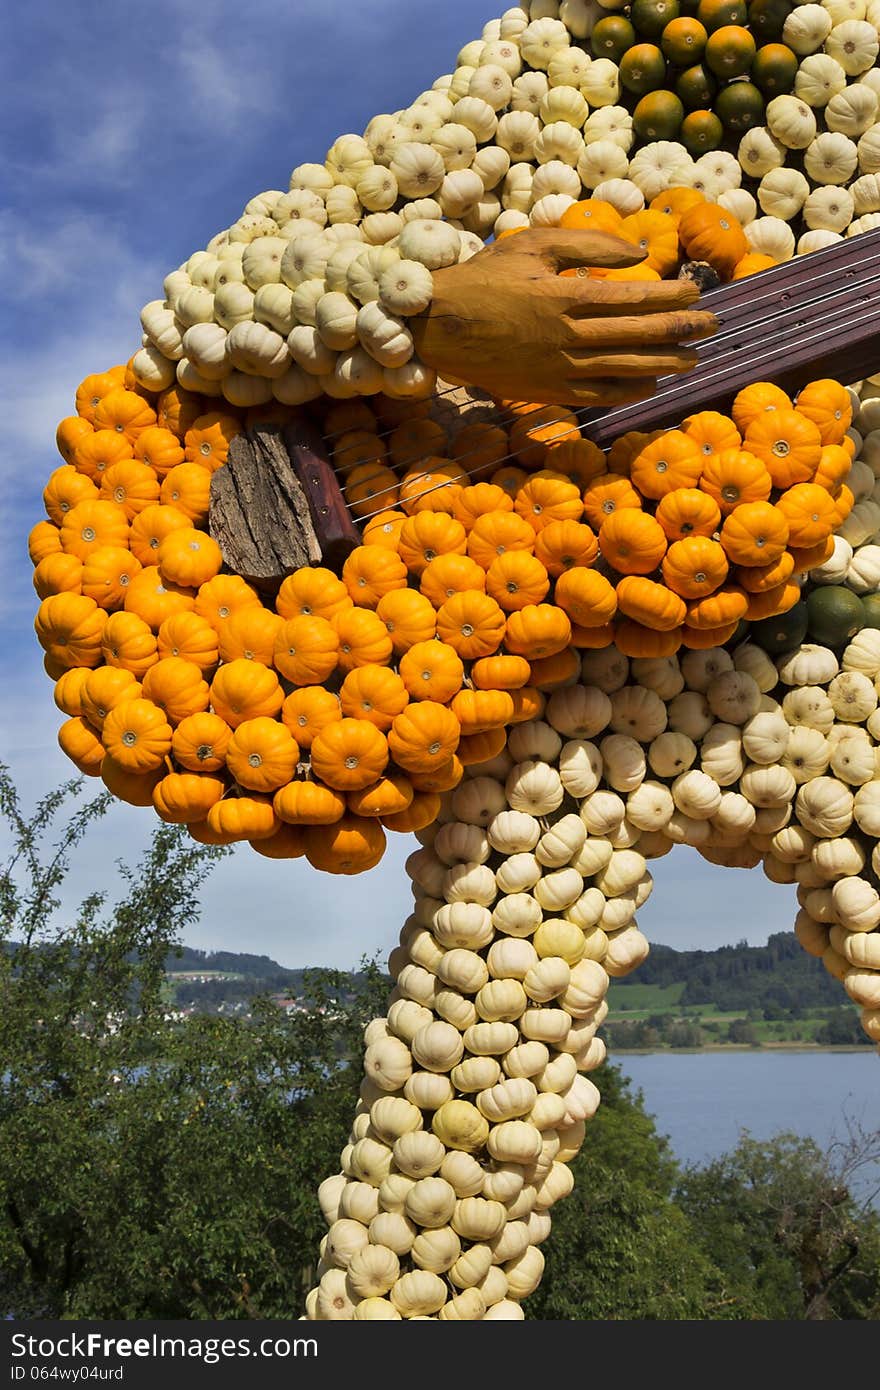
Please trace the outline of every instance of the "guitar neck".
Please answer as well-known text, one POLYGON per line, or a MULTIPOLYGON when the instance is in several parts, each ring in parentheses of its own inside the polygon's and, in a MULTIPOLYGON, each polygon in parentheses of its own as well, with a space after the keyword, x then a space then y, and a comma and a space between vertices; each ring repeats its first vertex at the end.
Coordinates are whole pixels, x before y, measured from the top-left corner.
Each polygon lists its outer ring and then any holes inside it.
POLYGON ((770 379, 791 394, 816 378, 833 377, 846 384, 880 372, 880 228, 703 294, 699 307, 714 312, 719 322, 717 333, 695 345, 699 364, 688 374, 663 378, 651 399, 604 411, 589 411, 582 416, 582 434, 604 448, 629 430, 647 431, 676 425, 695 410, 725 410, 739 390, 760 378, 770 379))

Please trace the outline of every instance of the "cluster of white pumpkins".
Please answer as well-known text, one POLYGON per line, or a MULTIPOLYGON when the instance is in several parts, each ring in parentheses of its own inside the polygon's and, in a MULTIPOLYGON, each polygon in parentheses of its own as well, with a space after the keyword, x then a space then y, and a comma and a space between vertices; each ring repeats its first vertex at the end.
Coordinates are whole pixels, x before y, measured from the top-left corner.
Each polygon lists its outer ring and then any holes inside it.
POLYGON ((243 408, 275 401, 294 407, 324 394, 339 398, 381 392, 400 398, 430 394, 435 375, 418 361, 406 319, 425 310, 432 297, 432 271, 475 255, 491 235, 520 226, 555 226, 574 201, 591 195, 630 215, 669 186, 692 186, 723 205, 743 224, 751 249, 781 261, 880 224, 880 69, 876 68, 880 0, 830 0, 796 7, 785 23, 785 40, 802 59, 794 94, 778 96, 767 106, 766 125, 748 131, 735 154, 721 149, 693 160, 683 145, 672 141, 639 142, 623 105, 616 63, 589 55, 589 37, 598 18, 622 6, 590 0, 522 0, 460 51, 455 68, 405 109, 372 118, 362 135, 343 134, 322 162, 301 164, 291 173, 289 191, 267 190, 248 202, 241 217, 165 278, 163 296, 142 309, 143 345, 133 359, 133 372, 143 386, 159 391, 174 383, 243 408), (789 223, 798 216, 807 228, 797 241, 789 223))
POLYGON ((806 643, 775 661, 752 643, 660 659, 627 659, 613 648, 585 653, 579 682, 551 695, 543 719, 512 728, 507 749, 489 763, 470 767, 407 863, 416 902, 389 963, 396 982, 388 1015, 368 1025, 362 1098, 338 1174, 321 1185, 320 1201, 330 1229, 321 1247, 320 1280, 307 1299, 307 1318, 516 1318, 540 1279, 552 1205, 572 1189, 570 1169, 600 1095, 587 1076, 606 1056, 596 1031, 605 1016, 608 981, 637 967, 649 950, 635 916, 653 888, 647 862, 687 843, 713 862, 750 868, 760 862, 772 882, 797 884, 799 942, 844 984, 869 1037, 880 1043, 880 629, 863 629, 837 658, 830 649, 806 643))

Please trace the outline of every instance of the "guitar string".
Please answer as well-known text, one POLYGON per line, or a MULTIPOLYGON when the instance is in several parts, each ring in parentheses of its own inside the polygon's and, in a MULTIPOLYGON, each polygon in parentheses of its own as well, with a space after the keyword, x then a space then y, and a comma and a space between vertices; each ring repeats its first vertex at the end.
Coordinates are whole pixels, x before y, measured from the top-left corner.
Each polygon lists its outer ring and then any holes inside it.
MULTIPOLYGON (((723 354, 708 364, 705 373, 701 375, 699 383, 701 389, 710 387, 716 381, 723 378, 730 369, 731 349, 726 354, 728 360, 724 360, 723 354)), ((678 395, 687 395, 693 388, 693 378, 683 374, 680 378, 672 381, 665 391, 665 400, 673 400, 678 395)), ((499 469, 508 464, 515 463, 517 456, 515 452, 510 452, 497 459, 493 460, 477 469, 470 472, 470 476, 477 476, 490 468, 499 469)), ((778 340, 766 353, 749 359, 749 369, 756 369, 779 352, 778 340)), ((376 492, 375 496, 389 498, 397 489, 400 484, 396 483, 376 492)), ((364 484, 383 476, 385 467, 359 480, 359 484, 364 484)), ((832 328, 826 317, 823 321, 822 332, 818 340, 827 339, 832 328)), ((449 461, 461 464, 480 450, 477 449, 449 461)), ((797 341, 807 344, 817 341, 816 335, 805 338, 801 335, 797 341)), ((359 519, 364 523, 379 512, 372 510, 359 519)), ((800 316, 809 311, 799 305, 795 312, 800 316)), ((880 283, 880 275, 865 283, 880 283)), ((632 408, 637 409, 645 402, 634 402, 632 408)), ((344 495, 349 491, 347 484, 340 489, 344 495)), ((841 312, 852 307, 848 304, 841 307, 841 312)), ((448 481, 435 485, 441 487, 449 485, 448 481)), ((352 512, 355 504, 345 503, 352 512)), ((811 308, 818 307, 811 300, 811 308)), ((382 506, 378 510, 386 510, 387 506, 382 506)), ((423 496, 434 489, 427 489, 423 496)), ((562 423, 562 417, 558 417, 558 423, 562 423)), ((713 343, 717 344, 717 339, 712 339, 713 343)), ((621 433, 627 432, 623 426, 621 433)))
MULTIPOLYGON (((857 287, 835 288, 840 272, 835 265, 830 265, 817 272, 813 267, 813 275, 807 286, 808 291, 830 280, 832 288, 821 294, 811 294, 797 305, 792 305, 792 311, 797 308, 805 312, 825 301, 846 298, 853 290, 874 282, 875 276, 860 282, 857 287)), ((727 310, 729 316, 748 312, 747 326, 753 331, 773 322, 778 315, 774 313, 765 319, 754 317, 756 310, 760 311, 762 306, 777 301, 780 294, 786 293, 787 279, 782 287, 778 285, 727 310)), ((871 269, 878 267, 880 253, 867 250, 856 260, 840 258, 848 279, 855 277, 862 266, 871 269)), ((720 330, 702 342, 715 346, 740 328, 737 324, 731 324, 729 320, 722 319, 720 330)), ((457 386, 451 386, 414 400, 441 401, 462 388, 457 386)), ((351 431, 347 428, 324 436, 327 445, 351 431)), ((382 431, 369 431, 381 439, 388 438, 398 426, 392 426, 382 431)), ((577 407, 578 412, 583 413, 598 407, 577 407)), ((544 405, 536 405, 535 410, 550 408, 544 405)), ((785 266, 793 265, 790 260, 785 266)), ((875 239, 880 240, 880 233, 875 239)))
MULTIPOLYGON (((749 359, 749 368, 760 366, 765 360, 770 361, 778 355, 778 346, 770 346, 769 355, 749 359)), ((820 334, 811 336, 805 339, 800 337, 799 341, 805 344, 826 341, 828 337, 827 323, 820 334)), ((354 517, 362 527, 370 520, 384 510, 388 510, 388 506, 380 506, 379 508, 364 515, 354 517)), ((419 498, 429 495, 437 490, 451 485, 447 479, 419 494, 419 498)), ((483 466, 475 471, 473 477, 491 467, 496 469, 504 465, 495 462, 483 466)), ((872 316, 872 323, 875 316, 880 327, 880 305, 878 305, 876 314, 872 316)), ((707 384, 715 378, 711 376, 701 380, 700 385, 707 384)), ((377 496, 397 490, 396 486, 394 489, 384 489, 377 496)), ((722 371, 713 375, 723 377, 726 371, 722 371)), ((517 456, 512 454, 507 456, 507 460, 513 459, 517 456)))
MULTIPOLYGON (((744 327, 748 326, 751 332, 779 321, 778 313, 765 319, 753 318, 755 308, 773 300, 779 295, 779 289, 737 307, 750 315, 742 324, 722 320, 722 330, 704 341, 706 354, 710 359, 706 370, 722 355, 717 352, 730 338, 738 336, 744 327)), ((796 314, 801 318, 823 305, 839 299, 850 300, 852 289, 833 289, 825 293, 816 295, 784 312, 788 314, 796 314)), ((582 407, 568 408, 562 407, 563 414, 545 422, 548 429, 555 424, 563 424, 573 416, 579 424, 597 407, 582 407)), ((677 384, 673 379, 671 385, 664 389, 666 399, 687 392, 693 382, 690 374, 681 374, 681 381, 677 384)), ((377 471, 358 480, 358 484, 365 484, 381 476, 383 469, 392 465, 384 461, 374 460, 379 466, 377 471)), ((862 292, 874 285, 880 285, 880 269, 877 274, 860 281, 858 288, 862 292)), ((522 413, 517 419, 524 420, 554 407, 544 405, 535 405, 532 410, 522 413)), ((475 448, 452 459, 462 465, 470 458, 482 451, 478 444, 475 448)), ((625 411, 631 407, 638 407, 644 403, 639 400, 612 408, 613 412, 625 411)), ((497 421, 503 419, 503 412, 500 407, 487 403, 485 409, 494 409, 497 421)), ((498 468, 515 458, 515 454, 509 454, 496 461, 498 468)), ((876 263, 873 256, 856 262, 873 268, 876 263)), ((339 477, 345 477, 352 469, 344 471, 331 463, 334 472, 339 477)), ((701 376, 701 385, 716 379, 716 374, 701 376)), ((347 492, 348 484, 341 488, 343 493, 347 492)), ((374 462, 372 459, 364 459, 364 463, 374 462)), ((829 271, 822 279, 835 272, 829 271)), ((386 431, 386 437, 395 431, 386 431)))

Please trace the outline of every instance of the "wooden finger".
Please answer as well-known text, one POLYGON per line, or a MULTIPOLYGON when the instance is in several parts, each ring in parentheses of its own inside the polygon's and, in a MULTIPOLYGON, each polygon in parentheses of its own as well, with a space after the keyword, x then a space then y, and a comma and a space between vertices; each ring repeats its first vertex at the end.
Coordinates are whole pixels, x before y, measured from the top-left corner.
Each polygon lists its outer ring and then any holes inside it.
POLYGON ((712 314, 698 311, 682 311, 606 318, 599 321, 575 317, 569 319, 571 342, 586 347, 612 348, 638 344, 652 345, 676 343, 713 334, 718 323, 712 314))
POLYGON ((679 351, 647 348, 643 351, 630 353, 609 351, 603 354, 575 349, 561 354, 573 369, 572 376, 626 376, 661 376, 666 374, 683 372, 692 369, 698 360, 695 352, 684 349, 679 351))
POLYGON ((567 288, 553 297, 559 299, 567 294, 570 304, 568 311, 573 318, 592 314, 597 317, 609 315, 624 315, 634 309, 643 314, 687 309, 699 300, 699 291, 690 280, 676 281, 644 282, 611 281, 589 278, 571 278, 558 281, 567 288))
POLYGON ((639 264, 645 259, 645 252, 633 244, 609 233, 557 228, 534 228, 507 239, 498 245, 498 258, 533 257, 541 261, 546 268, 557 273, 563 269, 587 265, 605 268, 622 268, 639 264))

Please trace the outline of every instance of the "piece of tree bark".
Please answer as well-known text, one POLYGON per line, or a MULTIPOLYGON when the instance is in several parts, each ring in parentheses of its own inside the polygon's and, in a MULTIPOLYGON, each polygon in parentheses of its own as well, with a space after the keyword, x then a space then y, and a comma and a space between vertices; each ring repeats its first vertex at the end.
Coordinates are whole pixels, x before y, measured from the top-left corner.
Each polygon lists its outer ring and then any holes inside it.
POLYGON ((262 590, 274 594, 284 577, 305 565, 322 563, 322 549, 316 534, 308 502, 278 428, 260 427, 240 434, 232 441, 226 463, 212 475, 209 520, 209 532, 220 546, 226 566, 262 590))
POLYGON ((642 251, 619 238, 596 232, 558 229, 532 229, 490 245, 468 261, 433 272, 434 294, 427 311, 407 321, 420 357, 450 383, 474 385, 498 398, 586 406, 609 406, 650 396, 660 375, 691 369, 697 357, 680 343, 711 333, 716 325, 713 315, 690 310, 699 294, 692 282, 611 282, 585 274, 569 277, 559 274, 564 268, 621 268, 642 262, 642 251))

